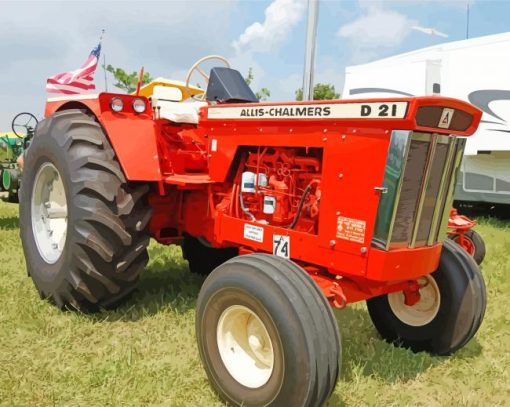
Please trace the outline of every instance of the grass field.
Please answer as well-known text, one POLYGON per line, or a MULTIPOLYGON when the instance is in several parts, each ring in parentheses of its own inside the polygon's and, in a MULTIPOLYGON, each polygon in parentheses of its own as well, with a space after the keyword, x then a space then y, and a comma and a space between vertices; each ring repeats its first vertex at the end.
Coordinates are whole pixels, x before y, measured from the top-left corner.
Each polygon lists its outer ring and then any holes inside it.
MULTIPOLYGON (((33 406, 59 405, 79 406, 129 405, 212 406, 221 405, 208 383, 196 349, 194 333, 194 303, 203 280, 189 273, 179 247, 166 247, 152 243, 150 249, 151 259, 138 291, 128 303, 118 310, 85 316, 74 312, 61 312, 39 298, 26 272, 19 236, 17 205, 0 203, 0 405, 33 406)), ((478 230, 484 237, 488 247, 483 269, 489 296, 485 320, 478 334, 467 346, 452 357, 432 357, 393 347, 379 339, 362 303, 336 313, 343 338, 343 373, 329 405, 334 406, 407 405, 480 406, 510 405, 510 224, 492 220, 482 220, 478 230)))

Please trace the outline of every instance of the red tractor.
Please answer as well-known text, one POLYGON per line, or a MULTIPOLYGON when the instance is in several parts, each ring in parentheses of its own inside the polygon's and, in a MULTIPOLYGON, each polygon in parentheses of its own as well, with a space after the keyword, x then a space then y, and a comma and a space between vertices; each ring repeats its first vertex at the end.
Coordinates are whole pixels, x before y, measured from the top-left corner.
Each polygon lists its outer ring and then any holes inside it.
POLYGON ((479 265, 483 262, 486 252, 485 242, 478 232, 473 229, 477 222, 467 217, 467 216, 458 214, 456 209, 452 208, 449 216, 448 231, 448 237, 458 244, 469 254, 474 258, 475 262, 479 265))
POLYGON ((480 328, 486 304, 485 283, 474 260, 451 240, 445 239, 457 172, 463 154, 464 137, 474 134, 482 113, 467 102, 441 97, 275 103, 259 103, 239 72, 228 67, 213 68, 208 75, 196 64, 188 75, 187 85, 161 80, 142 89, 139 95, 105 94, 51 98, 27 154, 21 193, 21 232, 28 272, 41 296, 61 308, 72 308, 87 312, 118 305, 136 287, 148 258, 147 247, 151 237, 164 244, 181 244, 192 271, 207 275, 199 294, 196 310, 196 334, 199 352, 211 383, 223 400, 234 405, 321 406, 331 395, 340 372, 341 341, 333 310, 364 299, 376 329, 385 340, 418 351, 447 356, 464 346, 480 328), (209 79, 206 93, 188 85, 194 69, 209 79), (204 100, 183 103, 189 96, 204 100))

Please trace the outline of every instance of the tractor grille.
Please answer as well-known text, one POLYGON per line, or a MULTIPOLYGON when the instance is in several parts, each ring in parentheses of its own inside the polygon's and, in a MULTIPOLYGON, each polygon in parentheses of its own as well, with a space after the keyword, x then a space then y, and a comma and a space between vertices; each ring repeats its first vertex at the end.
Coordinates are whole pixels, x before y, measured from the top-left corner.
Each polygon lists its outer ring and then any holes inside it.
POLYGON ((430 245, 443 240, 449 212, 452 202, 456 176, 464 148, 464 140, 436 134, 422 133, 414 133, 406 131, 394 131, 391 138, 384 180, 385 193, 382 197, 379 206, 373 242, 375 246, 382 247, 387 250, 392 248, 415 247, 430 245))

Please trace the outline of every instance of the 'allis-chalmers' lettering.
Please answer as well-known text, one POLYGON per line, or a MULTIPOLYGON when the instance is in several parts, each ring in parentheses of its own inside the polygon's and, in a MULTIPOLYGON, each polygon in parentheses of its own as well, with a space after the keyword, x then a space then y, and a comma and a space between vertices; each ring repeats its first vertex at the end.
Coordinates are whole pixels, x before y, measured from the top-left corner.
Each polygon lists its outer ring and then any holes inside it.
POLYGON ((331 108, 328 106, 324 106, 301 107, 297 106, 295 107, 276 107, 254 108, 246 108, 241 110, 240 116, 243 117, 328 117, 331 113, 331 108))

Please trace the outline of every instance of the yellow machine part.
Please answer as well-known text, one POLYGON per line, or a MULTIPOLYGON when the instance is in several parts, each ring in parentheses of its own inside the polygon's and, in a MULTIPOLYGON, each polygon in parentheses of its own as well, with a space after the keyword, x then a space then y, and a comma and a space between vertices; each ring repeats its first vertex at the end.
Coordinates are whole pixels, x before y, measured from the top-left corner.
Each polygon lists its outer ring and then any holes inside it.
POLYGON ((154 87, 158 86, 178 88, 182 92, 182 97, 181 102, 190 98, 191 96, 203 94, 204 90, 194 86, 186 87, 185 83, 181 81, 173 80, 162 78, 157 78, 148 84, 141 87, 139 94, 142 96, 149 97, 153 95, 154 87))

